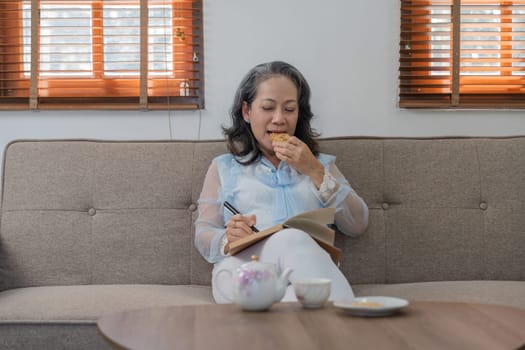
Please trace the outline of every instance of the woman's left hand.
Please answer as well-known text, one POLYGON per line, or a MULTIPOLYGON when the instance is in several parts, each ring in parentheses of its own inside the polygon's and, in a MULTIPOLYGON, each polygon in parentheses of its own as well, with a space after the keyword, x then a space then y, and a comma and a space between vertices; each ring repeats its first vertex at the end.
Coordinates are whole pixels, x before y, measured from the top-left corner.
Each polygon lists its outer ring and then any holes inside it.
POLYGON ((276 156, 282 161, 284 161, 301 173, 310 177, 316 186, 319 186, 322 181, 324 174, 324 168, 306 144, 293 135, 287 142, 274 141, 272 145, 276 156))

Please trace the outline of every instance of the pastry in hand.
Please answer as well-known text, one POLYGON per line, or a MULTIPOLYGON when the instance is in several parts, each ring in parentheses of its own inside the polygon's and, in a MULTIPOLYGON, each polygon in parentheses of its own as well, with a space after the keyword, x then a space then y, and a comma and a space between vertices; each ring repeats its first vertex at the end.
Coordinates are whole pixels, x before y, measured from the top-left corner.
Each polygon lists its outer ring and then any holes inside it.
POLYGON ((284 132, 276 133, 275 132, 270 134, 270 137, 272 141, 282 142, 286 142, 288 141, 290 137, 291 136, 284 132))

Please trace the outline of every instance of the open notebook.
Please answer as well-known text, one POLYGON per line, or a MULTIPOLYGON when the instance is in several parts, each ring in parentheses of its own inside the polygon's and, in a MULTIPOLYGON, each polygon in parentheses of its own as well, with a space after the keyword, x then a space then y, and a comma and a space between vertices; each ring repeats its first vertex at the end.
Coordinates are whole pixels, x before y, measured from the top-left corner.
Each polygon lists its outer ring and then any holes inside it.
POLYGON ((334 246, 335 235, 335 231, 328 227, 329 224, 334 224, 335 208, 322 208, 301 213, 287 220, 283 224, 278 224, 233 242, 227 244, 224 251, 233 255, 260 241, 277 232, 286 228, 294 228, 299 229, 310 234, 319 245, 328 252, 335 263, 339 264, 341 254, 341 250, 334 246))

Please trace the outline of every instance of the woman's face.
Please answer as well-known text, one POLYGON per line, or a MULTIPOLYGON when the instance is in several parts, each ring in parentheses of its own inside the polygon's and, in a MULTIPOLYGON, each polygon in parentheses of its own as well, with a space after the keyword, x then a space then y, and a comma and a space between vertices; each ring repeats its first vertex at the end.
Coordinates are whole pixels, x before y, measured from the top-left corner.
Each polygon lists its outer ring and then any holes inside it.
POLYGON ((298 119, 298 92, 296 86, 288 77, 280 75, 276 75, 261 82, 258 86, 255 98, 250 107, 245 100, 242 109, 244 120, 250 123, 252 132, 258 142, 262 153, 272 161, 276 160, 271 141, 270 134, 274 132, 278 133, 285 132, 292 136, 294 135, 298 119))

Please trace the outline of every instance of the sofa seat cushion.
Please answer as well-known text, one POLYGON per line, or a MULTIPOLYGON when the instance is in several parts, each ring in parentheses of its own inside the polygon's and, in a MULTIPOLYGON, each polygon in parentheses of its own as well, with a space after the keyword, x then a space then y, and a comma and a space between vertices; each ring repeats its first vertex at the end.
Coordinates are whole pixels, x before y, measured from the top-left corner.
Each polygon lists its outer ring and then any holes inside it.
POLYGON ((398 297, 410 300, 434 301, 466 302, 504 305, 517 307, 525 309, 525 282, 521 281, 441 281, 437 282, 426 282, 394 284, 371 284, 353 285, 355 296, 387 296, 398 297))
POLYGON ((53 286, 20 288, 0 292, 0 324, 25 322, 54 323, 94 323, 101 315, 131 309, 172 305, 214 303, 210 286, 170 285, 75 285, 73 286, 53 286))

